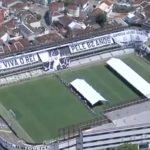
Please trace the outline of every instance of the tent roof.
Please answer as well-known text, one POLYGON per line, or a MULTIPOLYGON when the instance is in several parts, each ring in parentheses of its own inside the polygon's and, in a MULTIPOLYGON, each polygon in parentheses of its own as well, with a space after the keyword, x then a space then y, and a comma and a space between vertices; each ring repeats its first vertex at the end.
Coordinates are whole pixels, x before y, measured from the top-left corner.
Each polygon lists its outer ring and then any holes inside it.
POLYGON ((93 105, 100 101, 108 101, 100 95, 94 88, 93 90, 93 87, 88 84, 85 80, 81 79, 76 79, 71 82, 70 83, 84 98, 92 104, 90 105, 93 105))
POLYGON ((150 98, 150 84, 138 74, 126 64, 121 60, 116 58, 111 58, 111 59, 107 61, 107 64, 123 77, 125 79, 134 87, 145 96, 145 97, 150 98))

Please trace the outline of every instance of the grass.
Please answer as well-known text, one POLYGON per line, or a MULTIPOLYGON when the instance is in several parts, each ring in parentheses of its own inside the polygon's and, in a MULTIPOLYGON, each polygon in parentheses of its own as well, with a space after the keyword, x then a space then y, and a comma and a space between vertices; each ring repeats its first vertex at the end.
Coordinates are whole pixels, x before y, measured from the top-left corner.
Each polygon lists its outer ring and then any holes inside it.
POLYGON ((129 56, 124 58, 123 61, 127 64, 140 75, 146 80, 149 82, 150 82, 150 65, 148 61, 143 59, 143 58, 140 57, 135 55, 129 55, 129 56))
POLYGON ((66 71, 63 73, 61 73, 62 78, 63 78, 69 82, 77 78, 81 78, 84 79, 106 99, 109 100, 107 101, 109 102, 104 105, 102 105, 95 107, 96 112, 101 113, 105 108, 119 104, 129 101, 138 97, 136 93, 134 92, 126 85, 117 77, 107 68, 106 69, 105 63, 101 63, 103 64, 98 64, 86 66, 81 68, 70 71, 66 71))
POLYGON ((15 112, 16 116, 16 118, 19 122, 29 134, 33 139, 34 141, 39 142, 53 138, 57 136, 57 132, 58 128, 64 127, 70 125, 92 118, 92 116, 79 102, 70 91, 66 88, 54 77, 46 77, 46 78, 29 82, 6 88, 0 90, 0 100, 2 103, 8 110, 11 109, 15 112))
POLYGON ((0 111, 1 117, 2 115, 4 119, 5 117, 5 119, 11 128, 15 131, 16 131, 16 132, 18 136, 23 138, 24 139, 25 139, 29 142, 33 142, 31 143, 35 142, 33 140, 28 134, 22 127, 22 125, 21 127, 18 121, 16 121, 16 120, 12 114, 0 103, 0 111))
MULTIPOLYGON (((80 122, 88 120, 94 117, 80 102, 78 98, 71 93, 54 75, 50 75, 40 79, 32 80, 27 82, 16 85, 14 85, 0 89, 0 101, 4 107, 5 106, 7 110, 11 109, 16 115, 16 119, 25 130, 32 138, 36 142, 40 142, 44 140, 48 140, 57 136, 58 129, 69 125, 76 124, 80 122)), ((99 92, 102 96, 108 100, 107 104, 97 106, 93 109, 100 115, 104 109, 108 107, 127 102, 138 97, 138 95, 134 92, 108 69, 105 65, 105 62, 102 63, 92 64, 60 72, 59 75, 68 82, 69 82, 77 78, 83 78, 99 92)), ((149 65, 142 59, 134 55, 130 55, 121 59, 124 61, 142 76, 150 82, 150 72, 149 65)))

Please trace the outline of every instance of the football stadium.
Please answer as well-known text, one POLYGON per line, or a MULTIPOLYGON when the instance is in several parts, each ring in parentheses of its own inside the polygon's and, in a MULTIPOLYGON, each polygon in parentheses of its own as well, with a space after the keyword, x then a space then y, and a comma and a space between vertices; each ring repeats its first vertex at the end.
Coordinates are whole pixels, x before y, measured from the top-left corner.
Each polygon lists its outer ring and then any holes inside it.
MULTIPOLYGON (((149 58, 150 48, 143 43, 149 39, 147 31, 137 28, 131 28, 108 34, 81 40, 77 42, 73 42, 49 49, 44 47, 40 50, 19 55, 8 57, 0 61, 1 76, 0 81, 1 85, 0 90, 0 115, 19 138, 30 143, 39 143, 60 139, 77 136, 78 130, 85 130, 99 125, 99 120, 105 119, 104 113, 111 108, 133 102, 140 99, 149 98, 150 96, 150 88, 149 84, 150 80, 150 65, 149 58)), ((47 146, 42 149, 48 150, 47 146)), ((14 150, 17 146, 13 145, 14 150)), ((29 148, 34 149, 34 146, 33 146, 29 148)))

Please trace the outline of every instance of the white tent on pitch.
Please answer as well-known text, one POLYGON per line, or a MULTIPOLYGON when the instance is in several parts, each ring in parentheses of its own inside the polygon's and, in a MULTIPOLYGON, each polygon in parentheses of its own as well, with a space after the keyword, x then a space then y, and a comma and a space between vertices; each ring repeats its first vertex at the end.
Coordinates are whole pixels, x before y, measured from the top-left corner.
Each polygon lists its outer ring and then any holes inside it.
POLYGON ((121 60, 117 58, 111 58, 111 59, 107 61, 107 64, 120 75, 127 81, 135 88, 145 96, 145 97, 150 98, 150 84, 143 78, 132 69, 126 64, 121 60))
POLYGON ((88 102, 92 105, 96 104, 98 102, 103 101, 101 102, 107 101, 104 97, 99 94, 94 88, 93 90, 93 87, 88 84, 85 80, 81 79, 76 79, 71 82, 70 83, 71 87, 72 85, 74 89, 75 87, 75 90, 81 94, 88 102))

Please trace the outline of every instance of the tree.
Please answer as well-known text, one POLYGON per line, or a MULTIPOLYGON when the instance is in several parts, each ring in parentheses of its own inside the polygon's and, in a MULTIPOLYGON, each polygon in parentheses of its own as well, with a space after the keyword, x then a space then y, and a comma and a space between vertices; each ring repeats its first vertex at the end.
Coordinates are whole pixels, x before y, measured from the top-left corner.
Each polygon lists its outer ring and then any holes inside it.
POLYGON ((138 150, 138 146, 135 144, 124 144, 120 145, 117 149, 118 150, 138 150))
POLYGON ((39 14, 36 15, 37 20, 41 20, 41 15, 39 14))
POLYGON ((46 11, 44 15, 44 19, 47 26, 50 26, 52 22, 52 16, 50 12, 48 11, 46 11))
POLYGON ((96 16, 96 21, 99 25, 103 27, 105 22, 106 22, 107 18, 106 13, 104 12, 102 12, 96 16))

